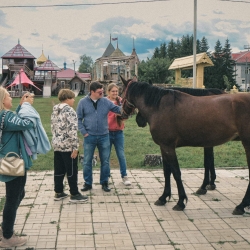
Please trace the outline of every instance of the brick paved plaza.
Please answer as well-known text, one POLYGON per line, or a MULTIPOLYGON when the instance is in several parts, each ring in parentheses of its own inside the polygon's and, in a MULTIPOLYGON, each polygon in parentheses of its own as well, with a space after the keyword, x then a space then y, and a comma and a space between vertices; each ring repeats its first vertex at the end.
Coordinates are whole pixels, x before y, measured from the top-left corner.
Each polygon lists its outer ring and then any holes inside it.
MULTIPOLYGON (((191 250, 235 249, 244 250, 250 249, 250 210, 243 216, 232 215, 232 211, 244 196, 248 183, 248 169, 217 169, 217 190, 208 192, 205 196, 197 196, 193 194, 202 183, 204 169, 182 169, 182 177, 189 200, 186 209, 182 212, 173 211, 172 207, 176 204, 177 192, 175 182, 172 178, 172 199, 166 206, 158 207, 153 204, 163 192, 164 179, 162 170, 147 171, 143 170, 132 170, 128 171, 132 185, 126 188, 121 181, 119 170, 112 170, 112 175, 110 181, 111 193, 104 193, 99 184, 99 171, 94 170, 94 184, 92 190, 87 192, 89 196, 89 202, 85 204, 69 204, 69 197, 61 201, 54 201, 53 180, 53 171, 35 172, 29 172, 26 188, 26 197, 22 202, 18 212, 15 229, 19 233, 27 235, 29 241, 25 246, 12 249, 42 249, 73 250, 77 249, 92 250, 191 250)), ((4 183, 0 183, 0 194, 2 198, 5 192, 4 183)), ((83 185, 82 171, 79 171, 79 188, 83 185)), ((69 188, 66 184, 66 194, 69 188)))

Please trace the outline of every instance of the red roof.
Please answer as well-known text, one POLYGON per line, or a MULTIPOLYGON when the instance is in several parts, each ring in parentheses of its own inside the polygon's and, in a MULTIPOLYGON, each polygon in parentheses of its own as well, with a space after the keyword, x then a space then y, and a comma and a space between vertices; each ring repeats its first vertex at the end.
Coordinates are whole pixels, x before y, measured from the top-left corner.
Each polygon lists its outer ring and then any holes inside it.
POLYGON ((245 63, 247 62, 245 61, 250 62, 250 51, 243 51, 245 52, 232 53, 232 59, 236 61, 238 63, 245 63))
MULTIPOLYGON (((70 79, 74 77, 75 75, 75 71, 71 69, 67 68, 69 69, 64 70, 63 68, 60 72, 57 73, 57 78, 68 79, 70 79)), ((89 73, 84 73, 76 72, 76 75, 82 79, 88 80, 89 79, 90 81, 91 77, 91 74, 89 73)))
POLYGON ((37 71, 60 71, 61 69, 55 64, 50 60, 48 58, 48 60, 44 62, 44 63, 34 69, 37 71))
POLYGON ((1 57, 4 58, 25 58, 23 59, 30 58, 34 59, 37 57, 35 57, 28 51, 22 46, 18 43, 18 44, 5 54, 1 57))

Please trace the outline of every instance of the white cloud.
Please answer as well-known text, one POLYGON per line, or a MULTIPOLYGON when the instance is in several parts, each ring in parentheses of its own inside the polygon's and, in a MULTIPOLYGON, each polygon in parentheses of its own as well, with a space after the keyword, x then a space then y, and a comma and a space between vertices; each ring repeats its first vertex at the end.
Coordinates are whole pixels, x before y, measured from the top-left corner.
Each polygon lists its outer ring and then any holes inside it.
MULTIPOLYGON (((88 6, 45 8, 1 8, 0 13, 0 54, 2 55, 8 51, 17 44, 19 38, 22 45, 36 57, 40 57, 42 48, 45 55, 49 55, 52 61, 62 68, 64 60, 68 61, 70 66, 72 60, 77 61, 76 66, 78 68, 79 58, 82 54, 90 55, 94 60, 102 55, 108 44, 110 34, 114 37, 118 37, 119 47, 127 51, 132 51, 132 38, 136 37, 135 45, 141 59, 145 59, 152 56, 154 48, 164 42, 168 43, 170 39, 174 40, 188 34, 192 36, 193 30, 193 0, 170 0, 165 2, 88 6)), ((228 38, 232 48, 241 48, 245 44, 250 44, 249 25, 249 10, 250 4, 237 3, 215 0, 202 0, 197 2, 197 32, 200 40, 204 35, 207 38, 211 48, 215 46, 215 41, 219 39, 224 45, 224 39, 228 38)), ((87 3, 121 2, 122 0, 91 0, 86 1, 78 0, 71 1, 57 0, 44 0, 39 2, 31 0, 10 0, 0 5, 33 5, 87 3)))

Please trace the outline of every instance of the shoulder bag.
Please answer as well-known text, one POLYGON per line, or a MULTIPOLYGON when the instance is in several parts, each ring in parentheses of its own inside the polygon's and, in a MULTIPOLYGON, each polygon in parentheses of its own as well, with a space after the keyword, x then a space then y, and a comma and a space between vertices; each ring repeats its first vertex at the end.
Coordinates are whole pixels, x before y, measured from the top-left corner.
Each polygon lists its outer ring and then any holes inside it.
MULTIPOLYGON (((24 162, 17 153, 13 152, 8 152, 5 157, 0 159, 0 173, 1 175, 16 176, 23 176, 25 175, 25 171, 24 162), (13 155, 11 156, 8 155, 13 155)), ((1 142, 3 126, 4 124, 4 119, 7 112, 8 111, 5 111, 2 117, 2 119, 0 129, 0 142, 1 142)))

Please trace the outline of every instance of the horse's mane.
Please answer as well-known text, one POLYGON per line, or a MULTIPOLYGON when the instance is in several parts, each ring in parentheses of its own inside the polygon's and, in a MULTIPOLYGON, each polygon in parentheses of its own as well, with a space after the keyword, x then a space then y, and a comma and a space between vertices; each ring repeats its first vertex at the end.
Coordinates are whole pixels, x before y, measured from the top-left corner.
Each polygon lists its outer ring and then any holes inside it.
POLYGON ((144 82, 133 82, 129 88, 128 89, 128 95, 135 98, 139 97, 144 96, 144 101, 146 106, 152 106, 159 107, 160 102, 162 97, 165 95, 170 93, 174 95, 175 98, 175 93, 179 92, 178 91, 174 91, 171 89, 167 89, 156 87, 144 82))
POLYGON ((195 96, 199 96, 216 95, 226 93, 225 91, 219 89, 213 88, 204 89, 192 88, 173 87, 169 88, 175 90, 176 90, 195 96))

